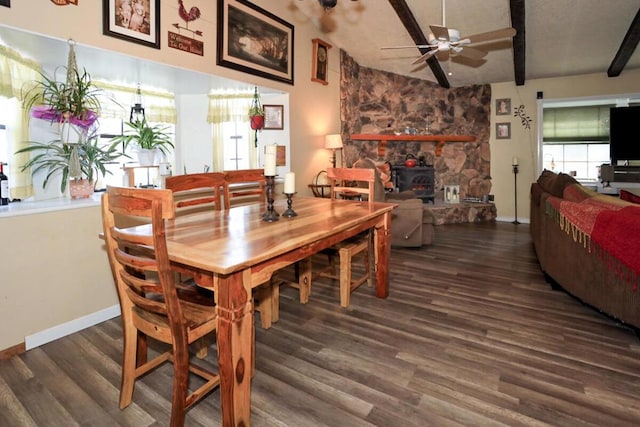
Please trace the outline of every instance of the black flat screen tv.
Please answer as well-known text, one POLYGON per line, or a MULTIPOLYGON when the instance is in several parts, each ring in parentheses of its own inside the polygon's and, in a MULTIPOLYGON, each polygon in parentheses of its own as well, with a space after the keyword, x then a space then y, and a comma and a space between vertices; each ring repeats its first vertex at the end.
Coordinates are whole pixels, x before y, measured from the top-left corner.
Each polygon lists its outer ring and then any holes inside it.
POLYGON ((612 165, 616 165, 618 161, 636 160, 640 160, 640 136, 638 133, 638 128, 640 124, 640 106, 632 106, 628 107, 620 107, 610 108, 610 156, 612 165))

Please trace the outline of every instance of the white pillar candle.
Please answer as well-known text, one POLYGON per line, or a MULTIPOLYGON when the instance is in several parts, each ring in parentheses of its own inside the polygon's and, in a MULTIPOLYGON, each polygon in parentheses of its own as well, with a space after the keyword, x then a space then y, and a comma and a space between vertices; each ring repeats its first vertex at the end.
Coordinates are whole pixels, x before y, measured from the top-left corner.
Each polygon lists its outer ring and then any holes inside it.
POLYGON ((288 172, 285 174, 284 185, 284 193, 287 194, 294 194, 295 192, 295 173, 293 172, 288 172))
POLYGON ((518 158, 514 156, 512 160, 512 165, 514 166, 518 166, 518 158))
POLYGON ((277 147, 274 143, 273 145, 269 145, 265 146, 264 169, 264 176, 276 176, 276 155, 277 147))

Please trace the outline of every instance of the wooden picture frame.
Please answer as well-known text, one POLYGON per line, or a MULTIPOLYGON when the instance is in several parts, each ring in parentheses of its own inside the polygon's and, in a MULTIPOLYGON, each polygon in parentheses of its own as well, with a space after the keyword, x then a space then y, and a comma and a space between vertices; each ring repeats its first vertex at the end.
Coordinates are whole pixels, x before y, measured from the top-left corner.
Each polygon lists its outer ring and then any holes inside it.
POLYGON ((510 139, 511 137, 511 131, 510 127, 511 123, 505 122, 501 122, 503 123, 496 123, 496 139, 510 139))
POLYGON ((11 7, 10 2, 10 0, 0 0, 0 5, 3 6, 11 8, 9 7, 11 7))
POLYGON ((245 0, 218 0, 217 23, 217 65, 293 85, 294 79, 294 27, 290 24, 277 16, 245 0))
POLYGON ((312 74, 311 81, 320 83, 324 85, 328 85, 328 51, 332 46, 328 43, 316 38, 312 40, 313 45, 312 68, 312 74))
POLYGON ((499 98, 501 99, 496 99, 496 115, 509 115, 511 110, 511 99, 509 98, 499 98))
POLYGON ((265 116, 264 125, 263 129, 268 130, 282 130, 284 127, 284 105, 263 105, 264 112, 265 116))
POLYGON ((157 49, 160 49, 160 0, 103 0, 103 34, 106 35, 157 49), (127 18, 129 8, 132 14, 127 18))

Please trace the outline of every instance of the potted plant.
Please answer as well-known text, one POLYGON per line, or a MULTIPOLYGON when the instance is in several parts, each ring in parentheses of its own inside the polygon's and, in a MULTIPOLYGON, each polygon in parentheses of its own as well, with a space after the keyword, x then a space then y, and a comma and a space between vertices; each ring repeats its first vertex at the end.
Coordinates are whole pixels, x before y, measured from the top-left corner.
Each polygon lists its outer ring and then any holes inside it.
POLYGON ((171 135, 167 132, 168 128, 166 125, 152 125, 147 122, 145 118, 141 120, 132 122, 125 122, 127 129, 124 134, 113 138, 111 142, 118 143, 124 143, 125 149, 129 144, 133 144, 137 149, 139 162, 141 166, 148 166, 153 165, 153 161, 156 153, 158 151, 167 156, 170 150, 174 148, 171 135))
POLYGON ((87 136, 89 129, 94 126, 100 111, 100 103, 99 96, 102 91, 93 84, 91 77, 85 70, 80 74, 76 68, 58 67, 52 79, 41 73, 41 80, 35 82, 31 88, 23 95, 23 103, 25 110, 30 112, 31 117, 47 120, 59 124, 62 143, 74 143, 87 136), (66 74, 66 81, 57 81, 56 76, 60 70, 64 70, 66 74))
POLYGON ((18 151, 17 153, 27 152, 32 153, 30 160, 23 165, 22 170, 31 169, 32 176, 42 171, 45 175, 43 183, 43 189, 55 176, 61 176, 60 191, 64 193, 69 182, 71 197, 76 198, 88 197, 93 193, 96 179, 99 175, 104 176, 111 172, 106 169, 106 164, 114 161, 121 155, 118 151, 118 143, 113 143, 106 147, 99 147, 99 137, 95 134, 76 144, 65 143, 59 140, 48 142, 29 142, 28 146, 18 151))
POLYGON ((264 125, 264 109, 259 105, 252 105, 249 110, 250 124, 252 130, 259 130, 263 129, 264 125))
POLYGON ((264 110, 261 105, 257 88, 256 86, 254 90, 254 95, 252 101, 249 111, 250 125, 252 130, 256 130, 257 131, 263 129, 264 125, 264 117, 265 115, 264 110))

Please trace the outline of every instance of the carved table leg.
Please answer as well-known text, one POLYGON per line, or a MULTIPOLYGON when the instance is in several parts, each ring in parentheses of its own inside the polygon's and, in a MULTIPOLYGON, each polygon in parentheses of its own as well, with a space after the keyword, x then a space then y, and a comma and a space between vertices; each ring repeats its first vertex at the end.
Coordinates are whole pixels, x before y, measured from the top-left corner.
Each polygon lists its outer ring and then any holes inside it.
POLYGON ((219 365, 222 415, 223 426, 250 426, 251 377, 253 337, 252 330, 254 320, 253 318, 249 272, 238 272, 227 276, 220 276, 217 288, 217 309, 218 321, 217 338, 219 365))

